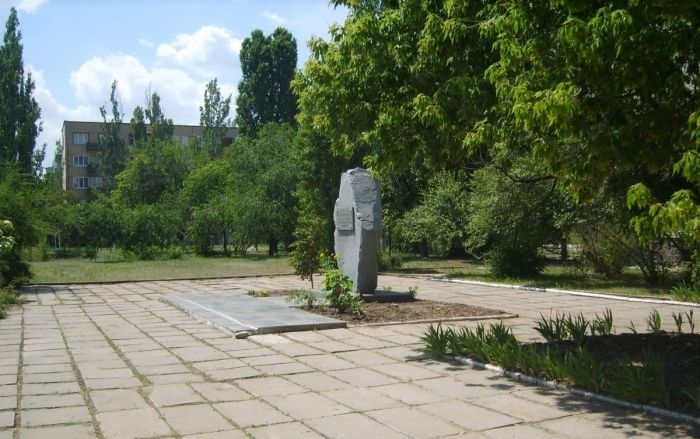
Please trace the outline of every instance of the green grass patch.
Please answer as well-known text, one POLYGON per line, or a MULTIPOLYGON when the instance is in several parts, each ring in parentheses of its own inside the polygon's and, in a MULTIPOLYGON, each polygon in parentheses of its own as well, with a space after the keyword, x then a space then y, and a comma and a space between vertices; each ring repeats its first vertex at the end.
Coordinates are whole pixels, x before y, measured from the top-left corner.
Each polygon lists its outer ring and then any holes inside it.
POLYGON ((657 285, 650 285, 646 283, 640 270, 635 267, 627 267, 620 276, 613 279, 607 279, 590 275, 577 267, 572 265, 565 265, 549 264, 541 274, 533 278, 517 279, 496 277, 490 274, 482 263, 469 260, 428 258, 406 260, 400 270, 394 270, 395 273, 432 274, 444 274, 452 278, 488 282, 543 288, 555 288, 582 291, 587 291, 624 296, 669 299, 673 298, 671 290, 679 279, 671 273, 664 282, 657 285))
POLYGON ((33 274, 32 283, 36 284, 47 283, 73 283, 152 280, 225 277, 232 276, 289 274, 293 273, 287 256, 266 257, 261 254, 255 254, 242 257, 201 257, 186 253, 180 259, 143 261, 135 260, 126 260, 117 254, 107 251, 102 251, 95 260, 80 258, 57 259, 30 262, 30 267, 33 274))

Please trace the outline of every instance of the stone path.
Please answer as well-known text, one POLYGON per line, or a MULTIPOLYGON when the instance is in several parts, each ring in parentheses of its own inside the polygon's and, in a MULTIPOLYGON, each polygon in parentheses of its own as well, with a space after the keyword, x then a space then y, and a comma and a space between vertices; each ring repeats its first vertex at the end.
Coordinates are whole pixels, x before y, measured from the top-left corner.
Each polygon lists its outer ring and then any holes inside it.
MULTIPOLYGON (((235 438, 517 438, 699 437, 699 430, 659 418, 509 381, 488 372, 422 358, 419 354, 420 338, 428 325, 364 327, 254 336, 241 341, 211 327, 158 300, 164 295, 200 290, 241 294, 252 288, 284 289, 306 285, 293 277, 198 281, 168 281, 101 285, 34 287, 27 290, 28 303, 20 310, 13 310, 0 326, 0 438, 235 438)), ((611 308, 619 326, 625 327, 629 318, 640 328, 653 305, 391 277, 381 277, 380 286, 391 285, 395 291, 418 285, 420 297, 481 305, 520 314, 520 318, 509 321, 523 340, 536 337, 529 327, 540 312, 552 310, 592 313, 611 308)), ((668 323, 674 307, 656 306, 668 323)))

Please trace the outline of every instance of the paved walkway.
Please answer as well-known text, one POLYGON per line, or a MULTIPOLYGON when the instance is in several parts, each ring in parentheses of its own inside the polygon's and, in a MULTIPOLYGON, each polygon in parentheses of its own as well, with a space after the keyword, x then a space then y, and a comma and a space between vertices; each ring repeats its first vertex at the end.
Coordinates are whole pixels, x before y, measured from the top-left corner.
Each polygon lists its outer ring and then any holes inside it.
MULTIPOLYGON (((153 437, 220 438, 460 438, 523 438, 576 437, 582 438, 651 437, 698 437, 700 432, 665 419, 629 411, 510 381, 488 372, 419 357, 420 339, 427 325, 364 327, 255 336, 239 341, 158 300, 162 295, 203 289, 241 294, 251 288, 290 288, 306 285, 294 277, 199 281, 170 281, 100 285, 36 287, 28 290, 29 303, 20 310, 13 310, 0 326, 0 438, 112 438, 153 437)), ((611 307, 618 328, 625 328, 631 318, 639 329, 653 305, 391 277, 382 277, 379 284, 397 291, 418 285, 419 297, 482 305, 520 314, 520 318, 511 321, 521 338, 533 338, 532 319, 551 309, 591 314, 611 307)), ((656 306, 669 323, 673 307, 656 306)))

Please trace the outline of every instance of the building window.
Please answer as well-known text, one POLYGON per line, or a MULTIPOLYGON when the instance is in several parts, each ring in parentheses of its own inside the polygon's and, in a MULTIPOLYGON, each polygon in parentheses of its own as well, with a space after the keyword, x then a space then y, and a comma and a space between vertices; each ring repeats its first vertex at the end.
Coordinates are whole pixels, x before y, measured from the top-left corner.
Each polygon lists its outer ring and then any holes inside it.
POLYGON ((73 188, 76 189, 87 189, 88 187, 88 177, 74 177, 73 182, 73 188))
POLYGON ((88 166, 89 162, 89 157, 85 155, 74 155, 73 158, 73 166, 82 167, 84 167, 88 166))
POLYGON ((101 186, 101 178, 99 177, 88 177, 88 187, 93 188, 97 188, 101 186))
POLYGON ((73 144, 78 145, 86 145, 88 142, 89 137, 88 133, 73 132, 73 144))
POLYGON ((128 139, 128 143, 131 147, 132 146, 135 144, 135 136, 133 134, 129 134, 128 139))

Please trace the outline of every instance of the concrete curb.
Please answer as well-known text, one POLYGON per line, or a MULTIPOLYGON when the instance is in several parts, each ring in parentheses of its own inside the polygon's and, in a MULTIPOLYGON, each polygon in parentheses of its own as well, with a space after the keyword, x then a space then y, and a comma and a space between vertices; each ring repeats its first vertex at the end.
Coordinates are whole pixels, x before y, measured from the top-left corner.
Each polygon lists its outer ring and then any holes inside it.
POLYGON ((388 326, 410 324, 435 323, 446 322, 473 321, 503 319, 509 319, 518 318, 519 314, 515 314, 503 313, 505 314, 479 316, 459 317, 455 317, 439 319, 425 319, 405 321, 377 322, 373 323, 358 324, 348 325, 351 327, 361 327, 384 326, 388 326))
POLYGON ((567 392, 577 396, 613 405, 624 408, 638 410, 684 422, 693 424, 700 425, 700 418, 694 416, 657 407, 652 405, 635 403, 618 399, 613 397, 583 390, 579 388, 564 385, 556 382, 535 377, 518 372, 509 371, 501 367, 494 365, 473 360, 465 357, 458 356, 456 357, 448 357, 462 364, 475 368, 489 370, 497 374, 514 380, 547 388, 567 392))
POLYGON ((157 279, 122 280, 83 282, 67 282, 45 283, 29 283, 21 285, 21 287, 61 286, 80 285, 105 285, 129 283, 160 282, 187 281, 198 281, 215 280, 234 279, 257 278, 274 277, 293 276, 295 273, 279 273, 275 274, 270 274, 262 275, 258 274, 242 275, 217 276, 213 277, 201 277, 179 278, 157 279))
POLYGON ((641 298, 637 297, 626 297, 599 293, 551 288, 528 287, 519 285, 492 283, 486 282, 455 279, 423 277, 419 278, 437 282, 466 284, 496 288, 504 288, 535 292, 550 293, 558 293, 578 296, 604 299, 621 301, 646 303, 668 305, 679 305, 700 308, 700 303, 685 302, 670 300, 641 298))

